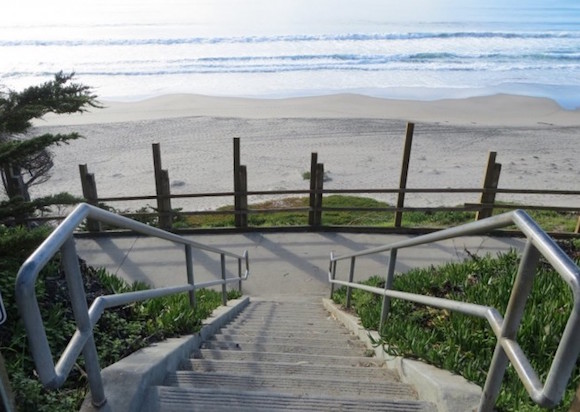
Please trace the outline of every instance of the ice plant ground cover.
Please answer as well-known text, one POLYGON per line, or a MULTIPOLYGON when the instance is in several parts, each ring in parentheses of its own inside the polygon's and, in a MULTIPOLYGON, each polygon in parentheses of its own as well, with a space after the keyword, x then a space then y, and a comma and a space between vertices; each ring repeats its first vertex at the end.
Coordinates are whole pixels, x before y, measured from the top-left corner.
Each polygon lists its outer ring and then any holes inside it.
MULTIPOLYGON (((496 338, 485 320, 393 299, 390 313, 379 342, 389 354, 421 360, 461 375, 480 386, 484 384, 496 342, 496 338)), ((491 306, 505 313, 520 258, 515 251, 497 257, 473 255, 468 261, 424 269, 417 269, 395 278, 393 289, 402 291, 491 306)), ((518 341, 542 380, 545 379, 572 307, 572 298, 570 289, 554 270, 545 262, 541 260, 518 334, 518 341)), ((497 405, 498 411, 534 411, 544 410, 533 404, 511 365, 505 376, 497 405)), ((382 297, 364 291, 353 289, 353 309, 360 318, 364 327, 373 330, 378 329, 382 297)), ((554 410, 567 411, 580 381, 580 364, 577 363, 561 404, 554 410)), ((564 241, 561 246, 576 262, 580 262, 580 241, 564 241)), ((346 290, 341 287, 333 296, 337 303, 345 304, 346 290)), ((383 288, 383 278, 373 277, 364 283, 383 288)))

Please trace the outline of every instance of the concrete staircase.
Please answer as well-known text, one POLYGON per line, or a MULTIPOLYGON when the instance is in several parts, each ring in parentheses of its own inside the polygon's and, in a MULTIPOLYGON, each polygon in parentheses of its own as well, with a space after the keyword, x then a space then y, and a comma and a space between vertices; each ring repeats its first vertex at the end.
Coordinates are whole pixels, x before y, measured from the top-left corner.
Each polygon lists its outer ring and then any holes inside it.
POLYGON ((193 353, 191 359, 181 365, 181 369, 166 376, 165 385, 150 388, 147 401, 150 412, 197 411, 266 411, 281 410, 308 411, 436 411, 435 405, 417 400, 417 396, 413 388, 399 382, 397 374, 385 368, 379 360, 364 356, 369 352, 357 338, 351 335, 325 311, 321 303, 256 301, 250 303, 248 307, 216 335, 202 343, 201 348, 193 353))

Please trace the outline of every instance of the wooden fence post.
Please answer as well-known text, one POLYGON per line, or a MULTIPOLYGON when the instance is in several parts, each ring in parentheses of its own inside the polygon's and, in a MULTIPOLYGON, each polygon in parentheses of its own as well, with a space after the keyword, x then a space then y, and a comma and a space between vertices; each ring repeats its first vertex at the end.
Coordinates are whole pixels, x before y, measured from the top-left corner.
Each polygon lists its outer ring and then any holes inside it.
MULTIPOLYGON (((400 179, 399 189, 406 189, 410 157, 413 136, 414 130, 414 123, 407 123, 407 124, 403 155, 400 179)), ((403 208, 404 206, 405 193, 400 191, 398 195, 397 204, 397 209, 403 208)), ((402 211, 396 211, 395 214, 394 227, 401 227, 402 217, 402 211)))
POLYGON ((165 230, 172 230, 172 220, 173 220, 171 203, 170 194, 170 182, 168 172, 168 170, 162 170, 160 178, 160 198, 162 207, 158 210, 159 216, 159 227, 165 230))
POLYGON ((483 207, 476 213, 476 220, 480 220, 492 216, 493 211, 493 205, 495 201, 496 194, 495 190, 498 186, 501 170, 501 164, 496 162, 497 152, 489 151, 488 160, 483 182, 483 190, 480 199, 480 203, 483 207), (485 204, 491 204, 492 206, 488 207, 483 206, 485 204))
POLYGON ((238 212, 240 212, 241 203, 240 190, 240 168, 241 164, 240 141, 240 137, 233 137, 233 168, 234 190, 234 206, 235 216, 234 214, 235 227, 241 227, 242 223, 242 215, 238 212))
POLYGON ((239 181, 239 189, 241 193, 239 198, 239 211, 241 212, 239 221, 240 227, 247 228, 248 226, 248 209, 247 186, 247 169, 245 165, 240 165, 239 172, 238 183, 239 181))
POLYGON ((157 204, 157 209, 159 222, 158 224, 159 228, 166 230, 171 230, 172 226, 172 214, 170 194, 170 184, 168 171, 162 169, 161 155, 159 142, 152 145, 153 152, 153 156, 157 204))
POLYGON ((316 200, 316 196, 315 189, 316 191, 317 158, 317 153, 312 152, 311 155, 310 181, 309 207, 310 208, 308 216, 308 225, 313 226, 315 225, 315 214, 316 200))
POLYGON ((577 234, 580 233, 580 216, 579 214, 577 224, 575 230, 574 234, 575 233, 577 234))
MULTIPOLYGON (((89 204, 93 205, 98 207, 98 197, 95 178, 93 174, 88 172, 88 168, 86 164, 81 164, 79 167, 83 196, 89 204)), ((92 219, 87 219, 87 230, 90 232, 101 232, 101 223, 92 219)))
POLYGON ((322 215, 323 197, 324 173, 324 164, 320 163, 316 165, 316 183, 315 194, 316 192, 315 200, 314 226, 322 226, 322 215))

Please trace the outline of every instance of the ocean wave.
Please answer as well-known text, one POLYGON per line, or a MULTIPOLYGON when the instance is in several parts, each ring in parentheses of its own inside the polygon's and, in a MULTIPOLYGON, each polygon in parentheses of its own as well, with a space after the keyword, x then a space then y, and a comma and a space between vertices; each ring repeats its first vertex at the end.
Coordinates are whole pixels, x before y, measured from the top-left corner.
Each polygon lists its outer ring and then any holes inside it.
POLYGON ((304 42, 385 41, 393 41, 439 39, 507 39, 511 40, 526 39, 580 39, 580 33, 574 32, 419 32, 415 33, 411 33, 341 34, 317 35, 260 36, 234 37, 202 37, 180 38, 136 38, 128 39, 124 38, 110 39, 75 39, 71 40, 57 39, 52 40, 40 39, 12 40, 0 40, 0 47, 20 47, 24 46, 43 47, 57 46, 72 47, 99 46, 142 46, 155 45, 166 46, 192 44, 221 44, 250 43, 304 42))
MULTIPOLYGON (((470 64, 479 63, 503 65, 512 65, 522 63, 533 63, 538 66, 546 66, 551 63, 571 66, 575 63, 580 64, 580 52, 572 52, 562 53, 556 52, 538 53, 481 53, 476 49, 473 53, 426 52, 418 53, 369 54, 359 53, 297 54, 222 56, 170 59, 134 59, 85 61, 75 66, 80 72, 96 67, 126 68, 130 70, 134 68, 159 66, 168 67, 182 66, 187 67, 213 67, 217 68, 244 65, 250 67, 254 65, 288 66, 303 65, 311 65, 315 67, 320 64, 331 63, 338 65, 388 65, 394 63, 406 63, 421 67, 426 64, 470 64)), ((37 69, 42 70, 43 65, 39 65, 37 69)))
MULTIPOLYGON (((328 63, 317 63, 319 64, 301 65, 267 64, 259 65, 195 65, 171 67, 159 67, 135 69, 99 69, 80 70, 75 73, 80 76, 119 77, 161 77, 179 75, 204 74, 255 74, 301 72, 331 72, 335 73, 358 72, 408 72, 429 73, 464 72, 480 72, 484 73, 497 72, 529 73, 535 71, 548 72, 552 71, 565 72, 576 72, 580 70, 580 65, 573 68, 559 66, 523 65, 504 67, 492 67, 469 65, 446 65, 425 67, 421 66, 411 66, 398 64, 394 65, 351 65, 328 63)), ((31 77, 49 77, 53 75, 54 71, 17 71, 9 73, 1 74, 0 79, 31 77)))
MULTIPOLYGON (((166 76, 180 74, 256 73, 309 72, 331 71, 342 72, 391 72, 395 71, 454 72, 485 72, 558 71, 572 73, 580 71, 580 59, 578 53, 528 53, 520 54, 498 53, 432 53, 392 54, 368 54, 346 53, 278 55, 266 56, 247 55, 243 56, 223 56, 171 59, 132 59, 91 61, 83 62, 75 66, 76 74, 91 76, 128 76, 132 77, 145 76, 166 76)), ((0 74, 0 78, 16 78, 30 76, 50 76, 52 72, 51 65, 38 65, 36 69, 11 71, 0 74)))

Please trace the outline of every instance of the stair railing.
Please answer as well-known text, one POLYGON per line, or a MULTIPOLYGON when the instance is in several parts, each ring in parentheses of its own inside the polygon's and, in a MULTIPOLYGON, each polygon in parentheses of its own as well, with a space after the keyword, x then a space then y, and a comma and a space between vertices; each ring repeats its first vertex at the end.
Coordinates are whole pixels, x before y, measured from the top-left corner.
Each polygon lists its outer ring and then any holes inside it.
POLYGON ((249 275, 249 261, 247 251, 239 255, 192 241, 185 238, 106 211, 87 204, 80 204, 71 213, 51 234, 21 266, 16 282, 16 301, 25 326, 31 351, 40 381, 48 388, 58 388, 65 382, 78 357, 83 354, 93 404, 97 407, 103 406, 106 402, 97 353, 92 330, 105 309, 144 300, 181 293, 189 292, 190 304, 195 307, 195 290, 222 284, 222 304, 227 305, 227 284, 246 280, 249 275), (96 297, 90 308, 88 308, 73 233, 85 219, 89 219, 131 230, 140 234, 155 237, 184 245, 187 281, 184 285, 96 297), (37 301, 35 289, 38 274, 54 255, 60 251, 62 266, 68 286, 72 308, 77 328, 63 353, 55 366, 37 301), (192 252, 193 248, 220 255, 221 279, 200 283, 194 283, 193 261, 192 252), (226 277, 225 257, 235 258, 238 262, 238 277, 226 277), (242 275, 243 262, 246 267, 242 275))
POLYGON ((334 290, 334 285, 347 286, 347 305, 349 305, 352 287, 384 296, 381 320, 381 330, 389 310, 390 298, 401 299, 486 319, 497 338, 497 342, 485 383, 478 411, 492 411, 499 394, 504 373, 510 361, 533 401, 543 407, 553 407, 560 402, 580 352, 580 271, 578 267, 544 231, 522 209, 456 227, 339 257, 331 253, 328 277, 331 284, 331 298, 334 290), (514 224, 520 229, 527 239, 504 319, 498 310, 492 307, 392 290, 397 250, 463 236, 477 235, 514 224), (540 254, 548 261, 572 290, 574 300, 572 309, 544 385, 516 340, 519 326, 524 312, 525 304, 532 287, 540 254), (388 270, 384 289, 353 283, 356 258, 385 252, 390 251, 388 270), (350 260, 349 281, 336 280, 337 261, 350 260))

